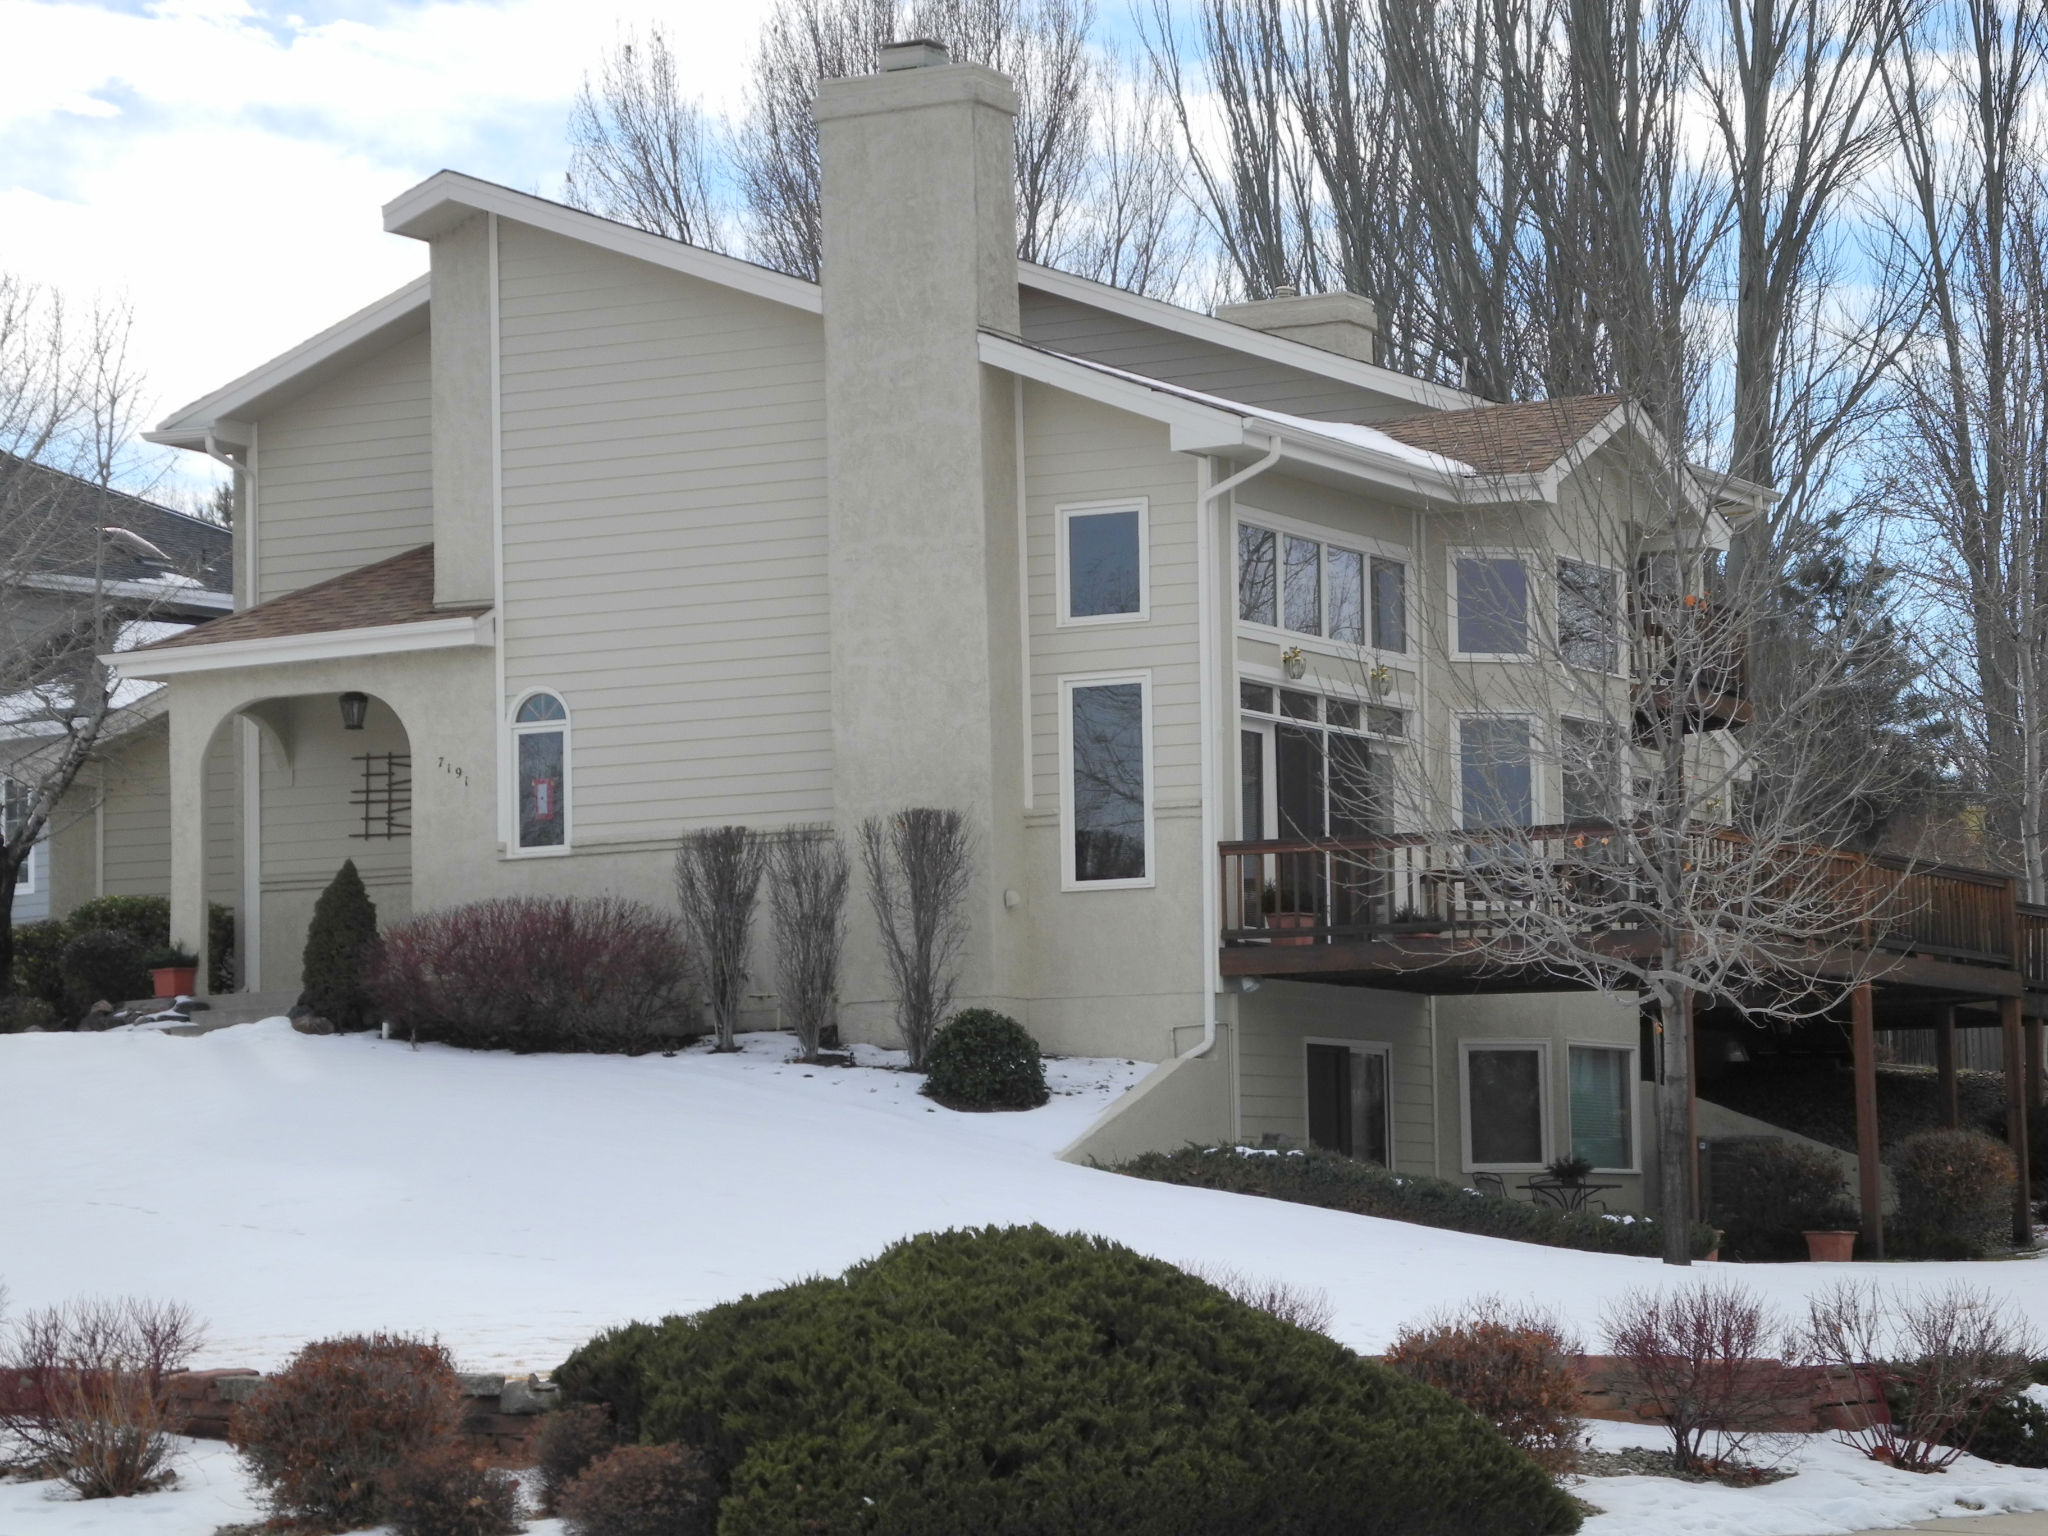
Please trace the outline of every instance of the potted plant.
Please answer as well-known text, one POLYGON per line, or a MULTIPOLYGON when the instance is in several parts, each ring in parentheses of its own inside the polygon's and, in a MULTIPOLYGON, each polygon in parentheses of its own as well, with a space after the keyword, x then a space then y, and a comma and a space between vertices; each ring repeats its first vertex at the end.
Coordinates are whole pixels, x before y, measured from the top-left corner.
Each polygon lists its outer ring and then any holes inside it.
POLYGON ((1592 1163, 1583 1157, 1567 1156, 1555 1160, 1547 1165, 1547 1172, 1561 1184, 1574 1187, 1584 1184, 1593 1171, 1592 1163))
MULTIPOLYGON (((1318 920, 1315 911, 1281 910, 1281 892, 1274 883, 1264 884, 1261 895, 1261 908, 1267 928, 1287 930, 1313 928, 1318 920)), ((1275 937, 1271 942, 1277 945, 1302 946, 1314 942, 1309 936, 1275 937)))
POLYGON ((189 951, 174 945, 154 952, 148 958, 146 963, 151 975, 156 1000, 169 1001, 192 994, 196 987, 197 957, 189 951))
POLYGON ((1810 1262, 1851 1262, 1854 1256, 1854 1247, 1858 1232, 1853 1229, 1810 1229, 1802 1231, 1808 1250, 1808 1257, 1810 1262))

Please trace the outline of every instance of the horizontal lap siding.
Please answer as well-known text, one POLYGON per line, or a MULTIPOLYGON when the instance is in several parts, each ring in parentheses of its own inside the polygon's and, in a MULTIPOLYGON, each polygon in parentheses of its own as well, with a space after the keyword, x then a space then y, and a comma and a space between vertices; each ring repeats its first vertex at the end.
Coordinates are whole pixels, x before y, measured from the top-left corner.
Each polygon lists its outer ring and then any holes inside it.
POLYGON ((1270 982, 1239 1000, 1239 1060, 1242 1125, 1245 1140, 1255 1142, 1270 1132, 1304 1144, 1307 1136, 1306 1043, 1314 1039, 1389 1045, 1396 1166, 1402 1172, 1426 1174, 1436 1170, 1436 1085, 1426 1000, 1414 996, 1353 988, 1270 982))
POLYGON ((430 380, 427 336, 409 337, 265 417, 260 424, 258 514, 259 594, 266 600, 414 548, 432 539, 430 380))
POLYGON ((818 318, 510 223, 500 224, 507 689, 512 697, 537 686, 560 690, 572 713, 576 839, 584 844, 673 835, 681 826, 730 820, 795 821, 829 817, 832 805, 822 331, 818 318))
POLYGON ((1087 306, 1025 288, 1021 294, 1024 338, 1032 345, 1091 360, 1193 390, 1276 411, 1328 420, 1363 421, 1419 413, 1421 406, 1087 306))

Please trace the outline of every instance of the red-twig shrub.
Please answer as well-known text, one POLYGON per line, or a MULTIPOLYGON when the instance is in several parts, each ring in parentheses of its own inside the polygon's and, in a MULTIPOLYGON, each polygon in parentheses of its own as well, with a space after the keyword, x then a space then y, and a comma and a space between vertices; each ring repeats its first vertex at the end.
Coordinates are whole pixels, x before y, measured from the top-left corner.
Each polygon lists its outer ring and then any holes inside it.
POLYGON ((317 1341, 302 1348, 282 1371, 268 1379, 232 1416, 229 1435, 280 1520, 343 1530, 376 1523, 383 1502, 384 1480, 403 1461, 454 1442, 462 1408, 459 1382, 447 1351, 436 1342, 396 1335, 378 1334, 317 1341))
POLYGON ((553 1512, 564 1489, 593 1462, 614 1448, 619 1440, 608 1411, 600 1405, 587 1403, 562 1408, 547 1415, 533 1438, 532 1451, 538 1475, 543 1510, 553 1512))
POLYGON ((711 1480, 695 1452, 679 1445, 635 1445, 616 1448, 591 1464, 562 1491, 559 1506, 569 1536, 710 1536, 716 1527, 717 1501, 711 1480))
POLYGON ((202 1342, 205 1332, 186 1307, 129 1298, 94 1298, 31 1312, 14 1326, 0 1388, 0 1428, 21 1458, 63 1480, 84 1498, 131 1496, 159 1486, 169 1479, 178 1420, 166 1386, 169 1374, 183 1367, 202 1342))
POLYGON ((1817 1362, 1849 1371, 1863 1388, 1866 1401, 1886 1405, 1867 1427, 1845 1430, 1843 1436, 1873 1458, 1913 1471, 1937 1471, 1949 1465, 1969 1447, 1972 1437, 1995 1406, 2027 1386, 2036 1341, 2027 1325, 1989 1295, 1958 1286, 1920 1292, 1909 1299, 1844 1282, 1810 1301, 1805 1343, 1817 1362))
POLYGON ((383 1517, 398 1536, 509 1536, 521 1530, 519 1482, 512 1473, 491 1467, 467 1448, 448 1443, 419 1453, 400 1463, 384 1477, 381 1492, 383 1517))
POLYGON ((1578 1383, 1570 1363, 1579 1348, 1555 1316, 1533 1309, 1511 1309, 1498 1298, 1484 1298, 1457 1312, 1440 1313, 1419 1326, 1403 1327, 1384 1362, 1403 1374, 1443 1391, 1475 1411, 1554 1476, 1575 1470, 1582 1438, 1578 1383))
POLYGON ((636 901, 608 897, 501 897, 422 915, 389 929, 372 953, 364 980, 383 1015, 415 1037, 477 1049, 636 1052, 673 1045, 691 1034, 684 938, 678 921, 636 901))
POLYGON ((1790 1345, 1777 1315, 1749 1294, 1731 1286, 1698 1285, 1666 1292, 1638 1291, 1623 1295, 1602 1323, 1609 1351, 1632 1377, 1653 1415, 1667 1425, 1672 1436, 1674 1463, 1681 1472, 1737 1470, 1769 1425, 1785 1416, 1787 1386, 1780 1359, 1790 1345))

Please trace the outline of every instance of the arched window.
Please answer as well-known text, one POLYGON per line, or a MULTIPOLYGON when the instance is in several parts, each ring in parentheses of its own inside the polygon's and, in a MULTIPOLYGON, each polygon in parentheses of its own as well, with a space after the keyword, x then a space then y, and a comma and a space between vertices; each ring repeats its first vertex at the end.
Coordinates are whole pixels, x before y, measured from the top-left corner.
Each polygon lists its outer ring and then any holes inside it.
POLYGON ((512 727, 517 850, 561 848, 568 846, 569 753, 568 748, 569 718, 563 702, 553 693, 537 692, 524 697, 515 709, 512 727))

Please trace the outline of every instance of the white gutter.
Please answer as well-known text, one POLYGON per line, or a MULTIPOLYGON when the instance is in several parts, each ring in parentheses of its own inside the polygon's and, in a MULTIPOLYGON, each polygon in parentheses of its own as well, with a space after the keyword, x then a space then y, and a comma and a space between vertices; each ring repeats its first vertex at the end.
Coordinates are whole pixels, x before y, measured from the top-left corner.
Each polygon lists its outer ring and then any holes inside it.
MULTIPOLYGON (((1216 905, 1217 882, 1207 861, 1216 855, 1217 786, 1215 728, 1217 682, 1214 607, 1215 566, 1213 508, 1219 498, 1272 467, 1281 458, 1281 440, 1273 436, 1263 457, 1229 477, 1199 491, 1197 505, 1198 586, 1197 601, 1201 801, 1202 915, 1203 1036, 1199 1045, 1186 1054, 1189 1059, 1206 1056, 1214 1048, 1217 1032, 1216 998, 1221 979, 1216 954, 1220 916, 1216 905)), ((1212 473, 1207 456, 1198 459, 1198 484, 1212 473)))
POLYGON ((105 654, 97 659, 124 678, 154 680, 186 674, 246 667, 373 657, 430 650, 489 645, 495 643, 494 613, 458 616, 391 625, 361 627, 288 636, 195 644, 105 654))

